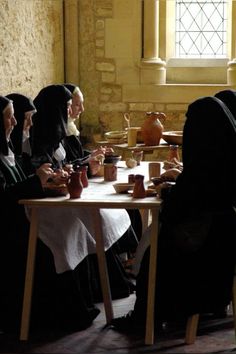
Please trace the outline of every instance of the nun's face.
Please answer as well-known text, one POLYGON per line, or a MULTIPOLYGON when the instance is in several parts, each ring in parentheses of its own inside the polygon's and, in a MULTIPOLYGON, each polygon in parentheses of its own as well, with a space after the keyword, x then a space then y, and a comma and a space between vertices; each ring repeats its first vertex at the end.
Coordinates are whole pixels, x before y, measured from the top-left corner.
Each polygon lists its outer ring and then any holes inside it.
POLYGON ((9 140, 11 133, 14 128, 15 125, 17 125, 17 122, 14 116, 14 111, 13 104, 11 103, 9 103, 3 111, 3 116, 4 124, 6 135, 6 139, 9 140))
POLYGON ((70 117, 72 113, 72 100, 69 100, 67 103, 67 113, 68 117, 70 117))
POLYGON ((33 114, 37 111, 33 110, 31 111, 25 112, 25 117, 24 121, 23 130, 27 135, 30 129, 33 124, 32 119, 33 114))
POLYGON ((84 103, 83 95, 81 91, 78 92, 80 93, 73 94, 71 110, 72 110, 70 117, 70 118, 77 119, 80 115, 83 111, 84 113, 84 107, 83 103, 84 103))

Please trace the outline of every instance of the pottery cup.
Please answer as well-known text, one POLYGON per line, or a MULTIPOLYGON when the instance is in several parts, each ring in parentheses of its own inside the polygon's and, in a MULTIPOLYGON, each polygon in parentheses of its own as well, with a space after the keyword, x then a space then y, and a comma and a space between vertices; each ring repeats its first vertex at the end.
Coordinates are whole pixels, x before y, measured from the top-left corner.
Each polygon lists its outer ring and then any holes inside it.
POLYGON ((128 134, 127 138, 128 144, 129 147, 133 147, 136 146, 137 138, 137 128, 135 127, 131 127, 126 130, 128 130, 128 134))
POLYGON ((161 173, 161 162, 150 162, 149 165, 149 179, 150 181, 152 177, 159 177, 161 173))
POLYGON ((105 163, 107 164, 104 164, 104 181, 116 181, 117 179, 117 166, 113 164, 109 163, 105 163))

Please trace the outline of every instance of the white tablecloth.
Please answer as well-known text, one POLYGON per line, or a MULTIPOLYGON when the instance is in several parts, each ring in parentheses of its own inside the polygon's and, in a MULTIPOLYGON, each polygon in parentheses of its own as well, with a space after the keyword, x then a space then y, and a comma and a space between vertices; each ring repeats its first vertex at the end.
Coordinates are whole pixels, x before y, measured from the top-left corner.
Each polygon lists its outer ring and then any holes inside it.
MULTIPOLYGON (((60 273, 74 268, 89 254, 96 252, 96 247, 92 209, 85 207, 66 207, 54 208, 40 207, 38 210, 39 223, 38 230, 38 237, 49 247, 53 254, 57 273, 60 273)), ((109 249, 127 230, 131 224, 129 216, 125 209, 100 209, 102 224, 105 250, 109 249)), ((100 178, 93 178, 89 180, 89 186, 82 191, 81 199, 100 199, 104 194, 104 190, 111 197, 117 197, 113 185, 116 182, 105 182, 101 176, 100 178)), ((124 182, 128 180, 128 173, 137 173, 145 175, 145 180, 148 181, 148 163, 142 163, 134 169, 127 169, 124 162, 120 162, 118 170, 118 181, 124 182)), ((26 209, 27 214, 29 215, 29 209, 26 209)))
MULTIPOLYGON (((94 233, 93 214, 92 216, 90 208, 39 208, 38 211, 39 224, 38 231, 38 237, 49 247, 53 254, 56 270, 59 273, 73 269, 89 254, 96 253, 96 245, 94 233)), ((127 230, 131 224, 128 213, 123 209, 100 209, 102 224, 105 250, 109 249, 127 230)), ((26 214, 30 214, 29 209, 26 214)))

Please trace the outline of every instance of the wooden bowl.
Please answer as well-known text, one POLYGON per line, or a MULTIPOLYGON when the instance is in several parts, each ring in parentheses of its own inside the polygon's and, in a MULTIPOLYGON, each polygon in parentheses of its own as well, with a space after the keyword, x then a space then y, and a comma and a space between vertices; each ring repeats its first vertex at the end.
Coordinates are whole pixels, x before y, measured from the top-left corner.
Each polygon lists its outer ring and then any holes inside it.
POLYGON ((128 191, 133 189, 134 188, 134 184, 132 183, 125 183, 127 182, 122 183, 118 182, 118 183, 113 184, 114 190, 115 188, 116 193, 128 193, 128 191))
POLYGON ((106 132, 104 135, 108 142, 113 143, 117 143, 124 142, 127 138, 127 131, 108 131, 110 132, 106 132))
POLYGON ((173 145, 182 145, 183 136, 183 132, 181 131, 167 131, 162 133, 162 139, 166 141, 168 144, 173 145))

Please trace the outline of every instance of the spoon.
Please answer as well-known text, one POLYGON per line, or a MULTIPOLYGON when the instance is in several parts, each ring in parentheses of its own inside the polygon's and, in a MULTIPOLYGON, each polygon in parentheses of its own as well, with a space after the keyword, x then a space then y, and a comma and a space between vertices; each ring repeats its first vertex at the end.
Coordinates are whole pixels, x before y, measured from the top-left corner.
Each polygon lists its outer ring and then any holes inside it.
POLYGON ((128 113, 124 113, 124 118, 127 123, 128 128, 130 128, 130 114, 128 113))

